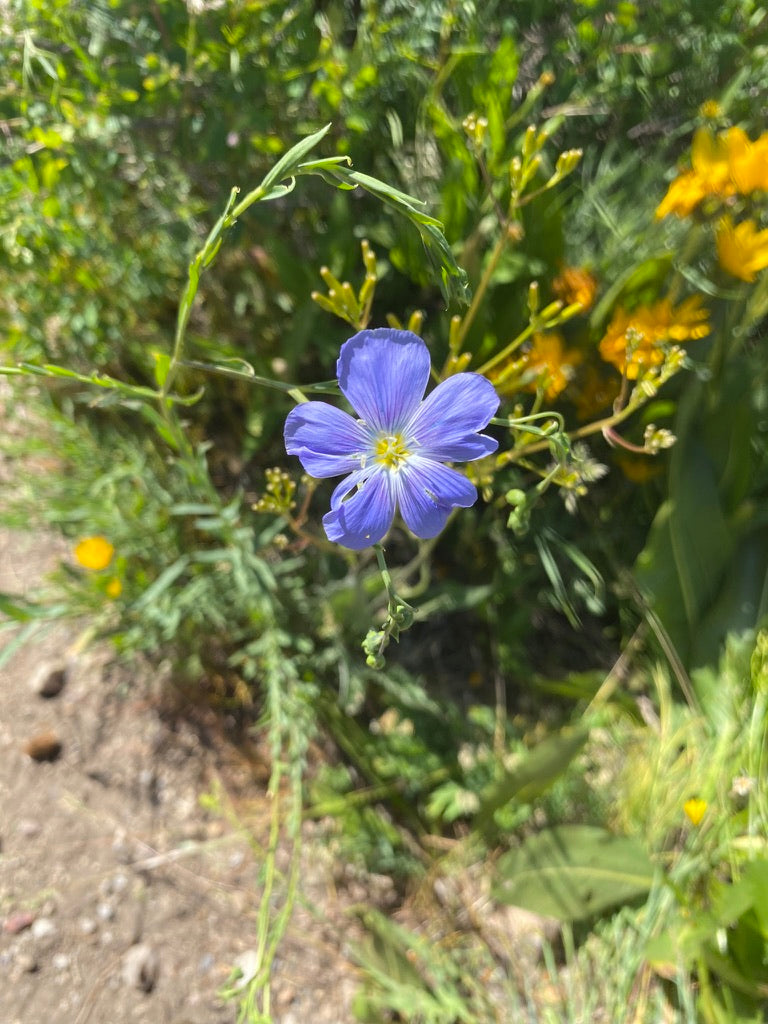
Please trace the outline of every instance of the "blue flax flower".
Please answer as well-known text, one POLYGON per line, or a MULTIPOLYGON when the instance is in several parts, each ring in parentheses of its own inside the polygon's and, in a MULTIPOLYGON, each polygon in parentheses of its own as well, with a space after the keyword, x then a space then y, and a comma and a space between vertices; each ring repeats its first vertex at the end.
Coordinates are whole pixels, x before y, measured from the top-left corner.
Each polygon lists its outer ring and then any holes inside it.
POLYGON ((398 507, 408 528, 419 538, 435 537, 442 529, 453 507, 470 507, 477 499, 476 487, 463 475, 443 464, 449 461, 473 461, 495 452, 498 441, 477 432, 487 426, 500 401, 488 379, 473 373, 461 373, 444 380, 423 400, 430 373, 430 356, 425 342, 411 332, 384 328, 359 332, 342 345, 337 365, 339 386, 360 419, 321 401, 304 402, 291 411, 285 424, 286 452, 298 456, 305 470, 313 477, 324 478, 348 474, 332 493, 330 511, 322 518, 328 539, 356 551, 379 542, 389 530, 398 507))

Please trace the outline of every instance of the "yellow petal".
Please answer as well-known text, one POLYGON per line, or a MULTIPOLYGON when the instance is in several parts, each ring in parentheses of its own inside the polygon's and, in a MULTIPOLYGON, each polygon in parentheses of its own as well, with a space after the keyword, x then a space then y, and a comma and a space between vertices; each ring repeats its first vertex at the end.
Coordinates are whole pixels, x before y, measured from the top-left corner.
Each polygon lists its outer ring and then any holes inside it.
POLYGON ((114 547, 104 536, 93 536, 84 538, 78 542, 74 550, 74 555, 78 563, 84 568, 95 571, 104 570, 110 563, 114 554, 114 547))
POLYGON ((685 802, 683 808, 685 813, 692 825, 697 826, 700 824, 707 809, 707 802, 699 798, 691 798, 685 802))

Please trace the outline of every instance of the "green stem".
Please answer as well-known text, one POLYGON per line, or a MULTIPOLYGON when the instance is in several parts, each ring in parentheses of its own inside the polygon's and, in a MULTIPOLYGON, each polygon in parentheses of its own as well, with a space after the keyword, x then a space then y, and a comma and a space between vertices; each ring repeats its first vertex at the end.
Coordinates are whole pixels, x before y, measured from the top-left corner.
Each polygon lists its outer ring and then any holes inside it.
POLYGON ((468 332, 476 316, 500 259, 509 241, 509 223, 508 220, 503 226, 501 234, 493 250, 476 289, 470 306, 463 319, 456 338, 456 350, 453 354, 458 355, 461 351, 468 332))
POLYGON ((189 266, 187 287, 179 305, 174 343, 169 366, 161 390, 162 400, 166 399, 169 393, 182 359, 186 331, 202 273, 210 266, 220 247, 224 231, 234 223, 231 214, 239 189, 233 188, 224 212, 210 232, 203 247, 196 255, 189 266))
POLYGON ((383 546, 380 544, 374 544, 373 547, 376 557, 379 570, 387 592, 390 603, 396 598, 393 582, 387 565, 385 559, 383 546))
MULTIPOLYGON (((537 328, 536 324, 531 323, 519 334, 502 350, 481 366, 476 372, 487 376, 488 371, 510 356, 537 328)), ((494 382, 499 385, 505 381, 509 373, 500 375, 494 382)))

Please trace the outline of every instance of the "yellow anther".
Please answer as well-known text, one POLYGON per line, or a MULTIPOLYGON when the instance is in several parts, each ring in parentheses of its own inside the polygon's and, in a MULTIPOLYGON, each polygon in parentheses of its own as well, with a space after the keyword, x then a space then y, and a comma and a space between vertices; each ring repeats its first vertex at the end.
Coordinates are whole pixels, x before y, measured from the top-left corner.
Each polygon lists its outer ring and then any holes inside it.
POLYGON ((383 435, 379 437, 375 444, 374 452, 376 461, 384 465, 388 469, 397 471, 410 455, 405 440, 401 434, 383 435))

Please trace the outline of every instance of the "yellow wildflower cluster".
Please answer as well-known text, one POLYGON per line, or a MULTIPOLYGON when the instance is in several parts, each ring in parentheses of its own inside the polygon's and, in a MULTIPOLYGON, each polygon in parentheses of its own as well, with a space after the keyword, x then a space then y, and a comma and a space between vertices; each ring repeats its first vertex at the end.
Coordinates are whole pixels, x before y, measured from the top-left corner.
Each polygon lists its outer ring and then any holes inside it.
POLYGON ((729 216, 721 220, 716 230, 716 243, 719 263, 722 268, 735 277, 751 283, 758 272, 768 266, 768 230, 757 231, 754 221, 746 220, 734 226, 729 216))
POLYGON ((701 128, 694 135, 691 151, 691 169, 674 179, 656 212, 658 220, 672 213, 680 217, 688 217, 706 198, 715 198, 721 201, 735 195, 747 196, 757 191, 768 191, 768 133, 764 133, 753 143, 741 128, 733 127, 713 137, 708 129, 701 128))
POLYGON ((527 390, 536 391, 541 388, 546 399, 549 403, 565 390, 572 378, 574 368, 582 359, 581 353, 572 349, 566 349, 562 336, 556 331, 544 333, 535 333, 528 356, 528 370, 536 374, 535 378, 527 386, 527 390))
POLYGON ((597 291, 597 280, 590 272, 583 268, 575 267, 566 267, 552 283, 553 292, 567 306, 578 303, 585 312, 592 307, 597 291))
POLYGON ((650 306, 641 306, 629 312, 621 308, 616 311, 599 346, 600 355, 630 380, 635 380, 648 369, 660 366, 666 359, 669 346, 706 336, 710 331, 707 310, 702 307, 700 296, 691 296, 675 308, 669 299, 663 299, 650 306))

